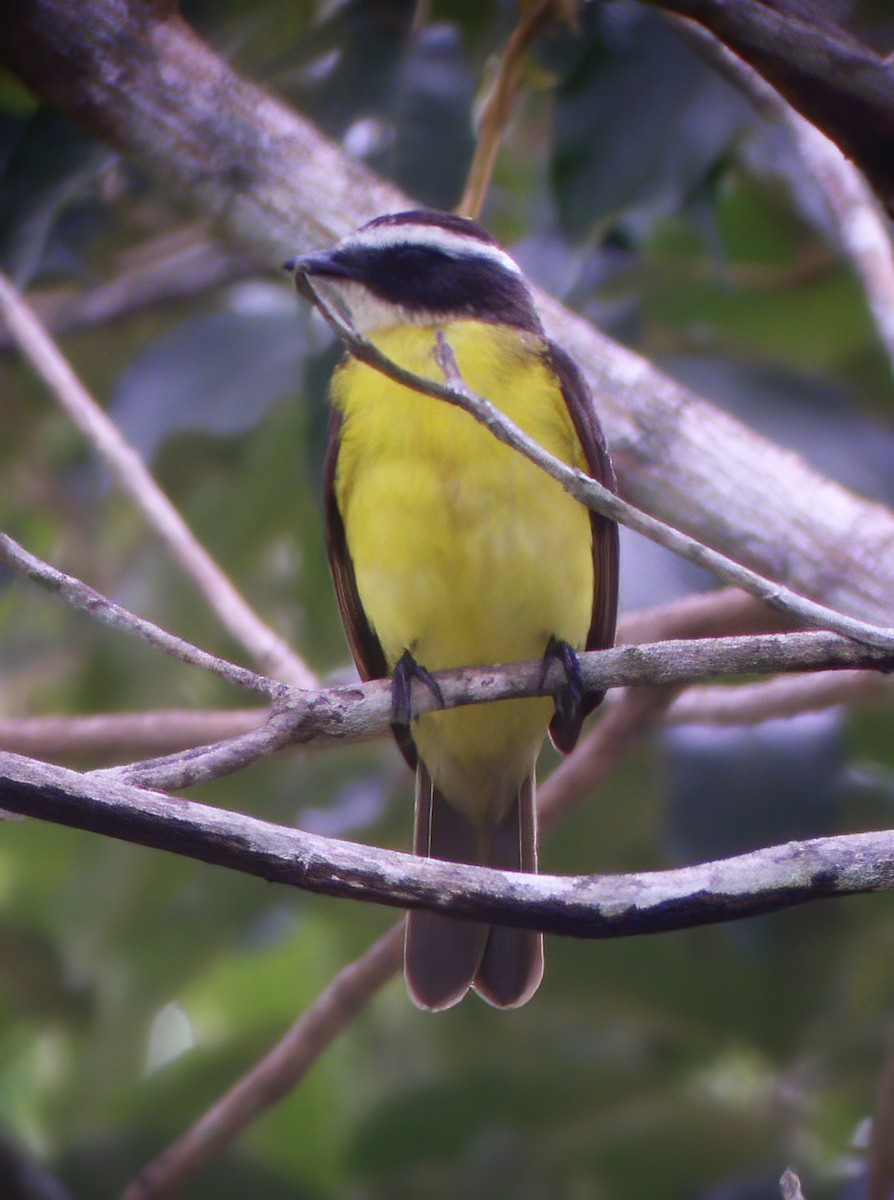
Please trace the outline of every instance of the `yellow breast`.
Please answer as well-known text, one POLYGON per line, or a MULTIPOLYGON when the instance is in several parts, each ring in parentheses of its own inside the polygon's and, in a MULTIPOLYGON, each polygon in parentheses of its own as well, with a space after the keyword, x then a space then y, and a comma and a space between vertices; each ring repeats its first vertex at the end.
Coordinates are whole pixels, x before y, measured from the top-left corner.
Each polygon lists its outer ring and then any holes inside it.
MULTIPOLYGON (((362 604, 392 666, 407 648, 429 670, 540 657, 551 635, 582 648, 589 625, 594 585, 589 514, 551 479, 457 408, 403 387, 351 359, 335 375, 332 398, 343 417, 335 486, 362 604)), ((465 383, 497 406, 545 448, 572 465, 586 465, 560 386, 541 356, 537 340, 517 329, 461 320, 444 327, 465 383)), ((519 783, 541 743, 550 716, 550 702, 533 700, 437 714, 420 721, 413 735, 431 774, 480 773, 505 769, 507 757, 519 762, 519 783)), ((391 358, 420 375, 442 378, 433 356, 435 332, 430 328, 404 326, 378 332, 372 339, 391 358)))

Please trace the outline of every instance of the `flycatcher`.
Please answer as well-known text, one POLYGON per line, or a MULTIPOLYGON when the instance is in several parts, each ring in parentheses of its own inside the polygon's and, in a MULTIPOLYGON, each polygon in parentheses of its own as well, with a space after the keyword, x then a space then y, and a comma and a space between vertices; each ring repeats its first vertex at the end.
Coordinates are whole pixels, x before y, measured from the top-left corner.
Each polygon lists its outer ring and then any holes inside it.
MULTIPOLYGON (((535 765, 547 731, 563 753, 574 748, 583 718, 603 697, 581 686, 575 651, 608 647, 614 640, 618 568, 617 526, 570 497, 560 485, 460 409, 401 385, 348 355, 334 372, 325 489, 328 552, 339 608, 357 668, 364 679, 392 676, 400 722, 394 731, 402 752, 416 772, 415 851, 418 855, 515 871, 536 872, 535 765), (542 656, 562 661, 568 681, 557 697, 510 700, 413 715, 408 702, 413 678, 452 667, 481 666, 542 656)), ((394 362, 423 377, 443 379, 434 354, 442 330, 465 384, 490 401, 550 453, 614 488, 612 467, 588 390, 571 359, 546 338, 528 284, 514 260, 490 235, 472 221, 436 211, 414 211, 378 217, 325 252, 309 254, 289 264, 345 312, 354 328, 394 362)), ((410 996, 421 1007, 438 1011, 456 1004, 471 987, 495 1007, 515 1007, 529 1000, 543 977, 542 934, 415 911, 406 917, 405 974, 410 996)))

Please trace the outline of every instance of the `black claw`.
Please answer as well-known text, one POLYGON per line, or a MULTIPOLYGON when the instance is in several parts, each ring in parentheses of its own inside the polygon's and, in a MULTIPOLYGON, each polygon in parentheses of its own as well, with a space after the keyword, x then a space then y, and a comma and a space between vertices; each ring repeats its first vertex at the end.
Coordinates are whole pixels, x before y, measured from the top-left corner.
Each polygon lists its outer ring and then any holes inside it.
POLYGON ((394 728, 407 729, 413 720, 412 691, 413 681, 417 680, 425 685, 433 695, 439 707, 444 707, 444 700, 440 687, 432 674, 417 662, 410 651, 406 650, 396 664, 392 676, 392 710, 391 723, 394 728))
POLYGON ((551 664, 556 661, 561 665, 566 681, 556 692, 554 697, 555 713, 550 725, 552 739, 559 750, 566 753, 572 749, 578 738, 583 720, 594 705, 595 698, 587 690, 582 677, 578 655, 571 645, 552 636, 544 653, 541 675, 541 686, 545 683, 551 664))

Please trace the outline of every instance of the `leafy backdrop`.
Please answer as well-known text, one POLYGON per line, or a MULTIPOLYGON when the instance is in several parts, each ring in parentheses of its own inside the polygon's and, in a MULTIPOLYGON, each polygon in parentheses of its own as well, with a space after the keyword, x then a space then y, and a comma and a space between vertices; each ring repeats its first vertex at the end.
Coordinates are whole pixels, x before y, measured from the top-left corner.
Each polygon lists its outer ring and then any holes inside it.
MULTIPOLYGON (((809 1198, 862 1194, 867 1135, 890 1028, 893 901, 879 894, 725 926, 611 942, 550 939, 545 987, 524 1011, 499 1015, 472 1001, 436 1019, 413 1010, 397 982, 386 987, 297 1087, 188 1187, 188 1196, 669 1198, 775 1198, 783 1166, 796 1166, 809 1198)), ((506 133, 484 217, 536 282, 682 383, 863 495, 892 502, 891 366, 826 199, 782 126, 767 120, 653 10, 627 2, 583 7, 577 30, 555 25, 528 57, 521 100, 506 133)), ((344 676, 348 661, 326 574, 319 505, 326 381, 337 351, 277 273, 277 257, 218 238, 219 225, 136 155, 121 157, 46 106, 10 72, 0 90, 3 261, 196 534, 256 608, 325 680, 344 676)), ((279 1038, 336 973, 392 923, 387 911, 299 894, 215 868, 34 821, 8 821, 0 833, 0 1191, 11 1196, 112 1196, 279 1038)), ((546 870, 566 873, 655 869, 798 837, 890 826, 894 754, 887 691, 870 700, 748 724, 678 724, 658 732, 559 828, 543 851, 546 870)), ((273 90, 374 170, 426 204, 456 205, 474 144, 473 112, 517 14, 508 4, 231 3, 182 5, 182 15, 238 73, 273 90)), ((35 552, 180 636, 234 658, 241 652, 7 342, 0 360, 0 523, 35 552)), ((0 575, 0 704, 5 717, 234 707, 245 699, 220 683, 93 624, 8 575, 0 575)), ((327 751, 289 752, 201 789, 201 800, 322 833, 401 848, 409 845, 411 780, 390 744, 378 742, 327 751)), ((631 534, 623 545, 623 603, 631 611, 715 586, 710 578, 631 534)), ((894 31, 885 4, 863 3, 849 13, 854 33, 884 54, 894 31)), ((68 750, 65 762, 99 765, 68 750)))

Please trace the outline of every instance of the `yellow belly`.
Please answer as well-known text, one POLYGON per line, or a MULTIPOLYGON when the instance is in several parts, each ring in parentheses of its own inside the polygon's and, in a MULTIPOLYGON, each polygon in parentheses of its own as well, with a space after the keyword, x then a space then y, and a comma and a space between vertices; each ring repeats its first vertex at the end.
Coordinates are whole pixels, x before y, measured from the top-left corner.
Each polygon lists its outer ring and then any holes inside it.
MULTIPOLYGON (((589 514, 556 483, 510 448, 501 445, 470 416, 443 402, 408 390, 353 360, 336 372, 332 399, 344 416, 335 486, 362 604, 392 667, 406 649, 428 670, 540 657, 552 635, 582 648, 589 625, 594 582, 589 514)), ((530 771, 549 723, 551 702, 526 699, 420 717, 412 733, 435 784, 451 802, 473 816, 495 815, 530 771)), ((579 467, 586 465, 558 384, 536 353, 536 342, 520 331, 473 322, 454 322, 444 329, 466 384, 492 401, 550 452, 579 467)), ((433 357, 433 329, 402 327, 378 332, 373 339, 388 356, 420 374, 441 378, 433 357)))

